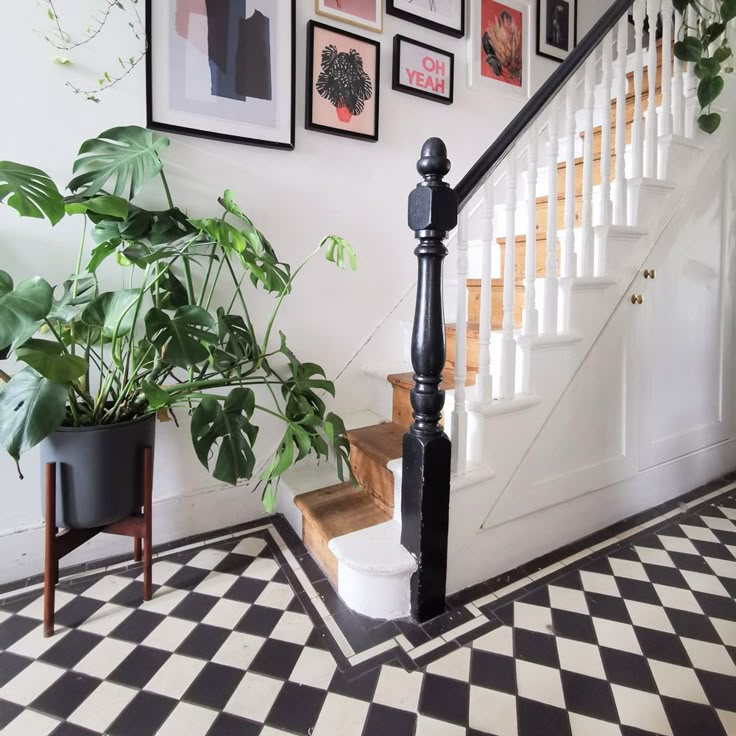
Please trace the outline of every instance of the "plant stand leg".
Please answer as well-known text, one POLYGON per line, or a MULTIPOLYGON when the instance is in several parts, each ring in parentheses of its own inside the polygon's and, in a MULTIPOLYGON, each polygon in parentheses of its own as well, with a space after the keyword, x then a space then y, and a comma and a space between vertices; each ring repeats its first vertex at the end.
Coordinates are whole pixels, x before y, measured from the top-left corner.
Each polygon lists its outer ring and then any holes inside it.
POLYGON ((139 563, 142 559, 142 539, 139 537, 134 537, 134 561, 139 563))
POLYGON ((56 463, 46 463, 45 468, 45 502, 46 508, 45 531, 45 558, 44 581, 44 637, 48 638, 54 634, 54 628, 55 587, 58 580, 58 572, 59 564, 56 546, 56 463))
POLYGON ((144 531, 143 549, 144 577, 144 589, 143 596, 145 601, 151 600, 152 594, 152 497, 153 475, 153 456, 151 446, 144 448, 143 464, 144 486, 144 507, 143 511, 144 531))

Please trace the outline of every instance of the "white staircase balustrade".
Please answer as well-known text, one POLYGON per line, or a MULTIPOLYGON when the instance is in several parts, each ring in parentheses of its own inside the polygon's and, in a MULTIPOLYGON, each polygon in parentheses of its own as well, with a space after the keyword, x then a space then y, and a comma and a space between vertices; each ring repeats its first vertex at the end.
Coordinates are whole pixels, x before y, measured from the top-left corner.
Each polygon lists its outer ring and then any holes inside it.
POLYGON ((576 207, 575 184, 576 169, 575 162, 576 139, 577 131, 575 115, 576 109, 576 85, 574 79, 568 82, 566 94, 565 117, 566 140, 565 183, 565 234, 561 256, 560 272, 563 278, 570 278, 577 275, 577 262, 575 238, 575 211, 576 207))
POLYGON ((479 212, 480 228, 482 248, 482 264, 481 287, 479 318, 479 369, 476 381, 476 395, 479 401, 488 402, 492 401, 491 348, 491 336, 492 328, 491 323, 492 254, 494 238, 494 186, 493 177, 489 176, 482 189, 482 202, 479 212))
POLYGON ((673 116, 672 103, 673 89, 672 32, 673 10, 672 0, 661 0, 662 36, 662 75, 661 80, 662 98, 659 131, 662 136, 667 136, 673 134, 673 116))
POLYGON ((525 300, 522 319, 523 334, 535 337, 538 333, 538 311, 536 307, 536 273, 537 269, 536 250, 536 195, 538 158, 537 137, 536 125, 532 125, 527 136, 526 211, 527 215, 526 234, 525 261, 524 296, 525 300))
MULTIPOLYGON (((685 132, 684 82, 684 62, 675 57, 672 81, 672 131, 674 135, 680 136, 684 136, 685 132)), ((675 28, 679 28, 682 24, 683 20, 683 16, 679 11, 675 11, 675 28)), ((671 5, 671 0, 664 0, 665 5, 670 2, 671 5)))
POLYGON ((602 73, 599 117, 601 121, 600 190, 599 225, 606 226, 611 224, 611 150, 611 112, 613 53, 614 38, 612 33, 604 39, 602 47, 602 73))
POLYGON ((584 71, 584 136, 583 159, 583 195, 582 218, 582 244, 580 254, 580 270, 582 277, 589 278, 594 276, 594 240, 593 217, 593 135, 594 113, 595 57, 593 53, 586 61, 584 71))
POLYGON ((616 108, 615 143, 616 162, 613 221, 615 225, 624 226, 628 224, 627 209, 626 154, 626 106, 627 84, 626 71, 628 28, 628 19, 626 15, 618 22, 617 33, 617 55, 615 69, 616 108))
POLYGON ((515 278, 515 250, 517 194, 517 150, 513 147, 506 159, 506 227, 503 272, 504 276, 503 293, 503 310, 500 388, 500 399, 514 399, 516 376, 516 342, 514 334, 515 278))
POLYGON ((558 100, 553 98, 548 107, 547 146, 548 187, 547 196, 547 229, 544 292, 543 325, 543 334, 548 335, 557 334, 558 308, 557 249, 557 163, 559 150, 558 131, 558 100))
POLYGON ((635 0, 633 8, 633 16, 635 32, 634 68, 633 72, 635 101, 634 100, 634 115, 632 125, 632 178, 639 179, 643 177, 644 171, 643 165, 644 157, 644 137, 642 125, 643 109, 642 99, 643 95, 643 24, 645 13, 645 0, 635 0))
POLYGON ((647 0, 647 13, 649 26, 647 62, 648 92, 648 100, 646 120, 646 155, 645 176, 652 178, 658 178, 658 121, 656 83, 658 65, 656 31, 660 5, 660 0, 647 0))

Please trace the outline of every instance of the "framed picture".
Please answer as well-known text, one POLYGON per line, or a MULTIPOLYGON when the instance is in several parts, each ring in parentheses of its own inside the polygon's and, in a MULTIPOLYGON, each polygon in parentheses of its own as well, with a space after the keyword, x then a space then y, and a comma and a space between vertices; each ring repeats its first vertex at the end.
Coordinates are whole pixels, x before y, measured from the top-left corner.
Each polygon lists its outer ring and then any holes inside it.
POLYGON ((373 40, 310 20, 308 24, 307 47, 306 122, 307 129, 372 141, 378 141, 380 66, 380 44, 373 40))
POLYGON ((487 88, 525 98, 529 97, 530 81, 530 60, 528 32, 528 6, 519 0, 478 0, 471 5, 468 69, 469 85, 473 88, 487 88))
POLYGON ((454 97, 454 54, 397 34, 394 38, 392 89, 446 104, 452 104, 454 97))
MULTIPOLYGON (((386 0, 386 13, 436 31, 460 38, 465 35, 465 0, 386 0)), ((477 0, 471 0, 471 7, 475 4, 477 0)))
POLYGON ((577 0, 538 0, 537 9, 537 30, 536 53, 541 56, 558 61, 564 60, 577 43, 577 0))
POLYGON ((147 55, 147 119, 149 128, 165 131, 284 149, 294 149, 295 45, 295 0, 147 0, 146 10, 149 51, 147 55))
POLYGON ((373 31, 382 32, 383 27, 382 6, 382 0, 315 0, 315 9, 318 14, 338 20, 373 31))

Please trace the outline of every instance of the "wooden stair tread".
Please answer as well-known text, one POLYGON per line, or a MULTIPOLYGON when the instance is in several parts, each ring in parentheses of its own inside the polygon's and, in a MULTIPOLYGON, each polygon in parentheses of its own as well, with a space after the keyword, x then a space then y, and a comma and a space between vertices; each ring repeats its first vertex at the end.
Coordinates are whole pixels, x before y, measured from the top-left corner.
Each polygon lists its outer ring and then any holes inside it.
POLYGON ((392 422, 382 423, 348 431, 347 436, 352 446, 358 449, 383 466, 392 460, 402 456, 404 428, 392 422))
MULTIPOLYGON (((386 377, 392 386, 406 390, 410 390, 414 388, 413 372, 406 372, 404 373, 392 374, 386 377)), ((443 372, 443 380, 440 386, 441 390, 454 390, 456 385, 454 372, 446 368, 443 372)), ((475 382, 476 375, 475 371, 468 371, 468 375, 465 383, 472 386, 475 382)))
POLYGON ((295 499, 295 504, 300 510, 307 521, 317 526, 327 541, 333 538, 389 521, 390 517, 377 505, 369 494, 365 493, 351 483, 347 482, 298 495, 295 499))

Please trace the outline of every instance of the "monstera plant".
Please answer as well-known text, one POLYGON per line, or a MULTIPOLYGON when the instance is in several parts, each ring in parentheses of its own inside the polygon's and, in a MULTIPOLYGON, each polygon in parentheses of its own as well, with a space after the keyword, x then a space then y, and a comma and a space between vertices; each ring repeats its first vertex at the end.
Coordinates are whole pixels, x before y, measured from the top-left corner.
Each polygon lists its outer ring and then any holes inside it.
POLYGON ((703 131, 710 134, 717 130, 721 122, 721 115, 712 109, 712 105, 720 95, 724 87, 724 73, 733 73, 733 51, 730 46, 726 32, 728 24, 736 17, 736 0, 716 0, 712 3, 703 3, 698 0, 673 0, 674 8, 683 15, 683 23, 679 31, 679 36, 673 50, 677 58, 694 65, 693 70, 699 81, 697 91, 698 102, 701 108, 697 123, 703 131))
POLYGON ((196 455, 218 480, 233 484, 258 474, 266 508, 272 508, 280 476, 308 454, 323 458, 333 454, 340 479, 352 476, 344 423, 326 408, 323 393, 334 394, 334 387, 318 364, 301 361, 289 348, 285 334, 276 331, 277 315, 295 280, 310 259, 320 251, 339 268, 356 266, 355 253, 343 238, 327 235, 296 269, 279 260, 270 242, 225 190, 212 217, 192 218, 173 203, 160 156, 170 140, 138 127, 118 127, 82 144, 64 197, 47 174, 38 169, 6 161, 0 162, 0 200, 25 217, 46 218, 53 226, 66 216, 79 219, 81 238, 75 267, 62 283, 54 285, 37 276, 16 282, 0 269, 0 350, 14 359, 14 367, 0 373, 0 442, 17 462, 23 452, 58 433, 78 429, 81 443, 86 429, 112 427, 149 417, 175 421, 179 409, 191 414, 191 439, 196 455), (280 421, 284 429, 273 456, 257 469, 255 449, 259 415, 280 421), (252 290, 257 289, 274 296, 273 308, 259 334, 252 318, 252 290), (136 203, 140 194, 156 180, 161 188, 163 208, 151 210, 136 203), (111 290, 104 288, 110 269, 119 269, 124 286, 111 290))

